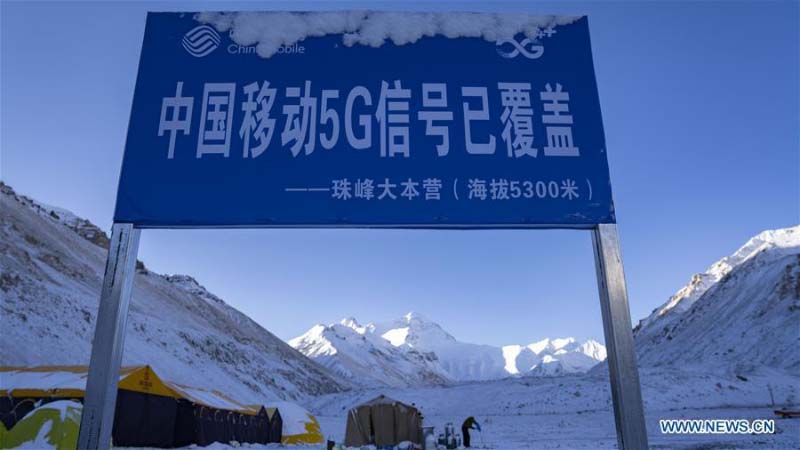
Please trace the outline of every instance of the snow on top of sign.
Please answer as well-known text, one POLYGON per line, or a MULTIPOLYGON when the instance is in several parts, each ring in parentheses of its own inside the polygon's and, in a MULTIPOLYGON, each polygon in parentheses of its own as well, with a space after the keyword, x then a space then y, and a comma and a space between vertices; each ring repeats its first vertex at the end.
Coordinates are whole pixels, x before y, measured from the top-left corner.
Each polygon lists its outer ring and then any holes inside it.
POLYGON ((229 32, 233 41, 244 46, 257 45, 257 52, 261 57, 268 58, 277 52, 281 46, 290 46, 309 37, 342 34, 343 44, 347 46, 358 44, 379 47, 389 40, 398 45, 413 43, 424 37, 443 36, 450 38, 467 37, 479 37, 491 42, 501 39, 509 39, 521 33, 530 38, 536 37, 539 31, 574 22, 578 16, 535 16, 526 14, 454 12, 400 12, 343 11, 337 12, 200 12, 195 17, 199 22, 211 24, 220 32, 229 32))

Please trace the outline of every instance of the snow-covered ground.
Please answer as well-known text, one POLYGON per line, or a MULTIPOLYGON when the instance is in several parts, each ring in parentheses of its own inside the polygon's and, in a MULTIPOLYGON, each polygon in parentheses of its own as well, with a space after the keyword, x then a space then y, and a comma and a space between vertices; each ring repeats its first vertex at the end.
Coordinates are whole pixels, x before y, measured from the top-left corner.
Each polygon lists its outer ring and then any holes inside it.
MULTIPOLYGON (((485 431, 475 434, 473 447, 498 450, 536 449, 585 450, 617 449, 613 418, 610 411, 595 411, 578 414, 567 413, 541 415, 481 416, 477 419, 485 425, 485 431)), ((776 433, 772 435, 667 435, 658 433, 658 420, 663 419, 703 418, 726 419, 760 419, 774 417, 770 408, 709 408, 648 412, 646 418, 651 449, 724 449, 728 450, 749 449, 800 449, 800 419, 777 419, 776 424, 776 433)), ((344 416, 318 416, 323 432, 328 436, 340 442, 344 434, 345 421, 344 416)), ((283 446, 275 444, 265 445, 242 444, 240 448, 259 449, 269 449, 316 450, 325 449, 326 445, 283 446)), ((443 423, 456 420, 451 416, 430 416, 425 419, 435 423, 443 423)), ((204 448, 218 450, 225 450, 237 447, 217 443, 204 448)))
MULTIPOLYGON (((475 416, 485 430, 474 434, 472 447, 500 450, 532 449, 591 450, 616 449, 617 444, 612 411, 584 411, 579 414, 567 412, 554 414, 495 416, 489 415, 475 416)), ((776 423, 778 432, 773 435, 708 435, 704 436, 680 435, 667 435, 658 433, 658 420, 663 419, 703 418, 726 419, 757 419, 774 417, 770 408, 712 408, 708 409, 688 409, 648 412, 646 416, 650 448, 655 449, 797 449, 800 444, 800 420, 784 419, 776 423)), ((345 422, 343 417, 318 416, 323 432, 339 440, 343 437, 345 422)), ((448 422, 459 423, 465 418, 461 416, 426 416, 426 420, 438 425, 448 422)))
MULTIPOLYGON (((433 425, 440 431, 446 422, 452 422, 458 427, 467 416, 474 415, 484 430, 475 438, 493 449, 554 448, 599 449, 617 447, 608 379, 599 375, 576 375, 553 378, 532 377, 466 384, 444 388, 370 390, 359 393, 332 394, 316 398, 310 406, 316 414, 325 435, 339 442, 344 437, 345 413, 349 408, 382 392, 405 403, 414 403, 422 410, 426 425, 433 425)), ((772 398, 777 407, 797 406, 800 395, 800 376, 777 370, 764 370, 743 379, 732 376, 685 372, 674 370, 646 369, 641 372, 648 431, 653 448, 789 448, 800 448, 800 420, 776 420, 777 433, 773 435, 750 436, 734 435, 680 436, 660 434, 658 419, 742 419, 773 418, 772 398)))

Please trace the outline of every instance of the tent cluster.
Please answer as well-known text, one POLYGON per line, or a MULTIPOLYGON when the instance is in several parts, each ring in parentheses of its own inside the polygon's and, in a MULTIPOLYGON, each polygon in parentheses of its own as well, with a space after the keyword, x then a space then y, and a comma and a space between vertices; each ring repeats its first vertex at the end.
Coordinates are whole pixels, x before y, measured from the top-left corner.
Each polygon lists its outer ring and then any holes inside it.
MULTIPOLYGON (((180 447, 195 444, 203 446, 216 442, 226 443, 232 441, 253 443, 290 442, 316 443, 323 440, 315 419, 302 409, 306 417, 292 418, 294 422, 308 422, 302 433, 285 436, 283 432, 283 419, 278 408, 261 405, 244 405, 217 391, 195 388, 164 380, 156 374, 150 366, 123 367, 120 374, 112 437, 114 445, 126 447, 180 447), (308 430, 314 431, 316 426, 317 434, 309 434, 308 430)), ((0 367, 0 423, 11 434, 15 425, 36 408, 47 403, 63 400, 82 402, 88 371, 86 366, 27 367, 0 367)))
POLYGON ((422 431, 422 417, 418 409, 382 395, 350 410, 347 419, 345 439, 345 445, 349 447, 359 447, 369 445, 374 445, 380 448, 390 446, 395 446, 403 442, 409 442, 421 445, 423 440, 422 431))

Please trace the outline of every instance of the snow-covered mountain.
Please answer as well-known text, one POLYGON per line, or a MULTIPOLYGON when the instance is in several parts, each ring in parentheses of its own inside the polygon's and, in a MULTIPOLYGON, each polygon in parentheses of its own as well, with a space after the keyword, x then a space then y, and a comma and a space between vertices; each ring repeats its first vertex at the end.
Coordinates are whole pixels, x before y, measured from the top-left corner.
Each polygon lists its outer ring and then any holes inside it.
POLYGON ((366 327, 369 332, 386 340, 399 349, 406 351, 416 350, 435 354, 443 370, 451 380, 456 381, 495 379, 510 376, 504 369, 505 363, 503 357, 502 350, 498 347, 460 342, 434 322, 417 313, 411 312, 398 319, 386 322, 370 324, 366 327))
MULTIPOLYGON (((166 276, 153 273, 139 263, 137 267, 122 364, 150 364, 172 380, 195 386, 216 389, 253 403, 278 399, 297 399, 343 390, 350 384, 310 360, 207 290, 189 276, 179 275, 166 276)), ((66 211, 44 205, 17 194, 8 186, 0 183, 0 316, 3 325, 0 335, 0 365, 79 365, 88 363, 108 240, 102 230, 66 211)))
POLYGON ((573 338, 544 340, 527 345, 512 345, 501 347, 460 342, 435 322, 413 312, 395 320, 361 325, 353 318, 344 319, 339 323, 326 326, 316 325, 303 335, 289 341, 290 345, 321 364, 366 386, 417 386, 462 381, 483 381, 523 375, 555 375, 584 372, 606 358, 605 348, 594 340, 578 344, 573 338))
POLYGON ((747 372, 766 366, 800 373, 800 225, 790 228, 765 231, 751 239, 731 255, 716 262, 704 273, 694 275, 690 282, 639 324, 634 330, 640 366, 674 365, 688 368, 717 369, 747 372))
POLYGON ((606 348, 595 340, 588 340, 582 344, 577 342, 574 338, 565 338, 563 339, 545 339, 525 346, 515 345, 504 346, 502 350, 506 363, 506 371, 511 374, 548 375, 555 375, 584 372, 606 358, 606 348))
POLYGON ((290 345, 305 355, 347 379, 359 380, 362 385, 373 387, 378 386, 405 387, 411 385, 445 385, 449 378, 439 365, 435 354, 397 348, 386 340, 366 331, 354 318, 347 318, 338 323, 329 325, 316 325, 303 335, 289 341, 290 345))

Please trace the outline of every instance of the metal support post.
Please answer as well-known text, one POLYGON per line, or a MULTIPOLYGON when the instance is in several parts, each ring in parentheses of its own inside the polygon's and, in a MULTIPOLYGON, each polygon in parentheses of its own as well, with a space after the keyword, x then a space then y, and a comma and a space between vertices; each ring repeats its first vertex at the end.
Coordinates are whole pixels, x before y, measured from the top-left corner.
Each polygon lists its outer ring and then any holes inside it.
POLYGON ((123 223, 115 223, 112 227, 111 240, 104 275, 93 343, 78 440, 78 450, 106 450, 110 448, 120 369, 131 292, 134 278, 140 231, 131 224, 123 223))
POLYGON ((608 363, 618 445, 620 450, 640 450, 648 448, 648 444, 643 405, 632 331, 626 284, 621 256, 618 233, 616 224, 599 224, 593 231, 593 244, 605 339, 605 344, 608 350, 608 363))

